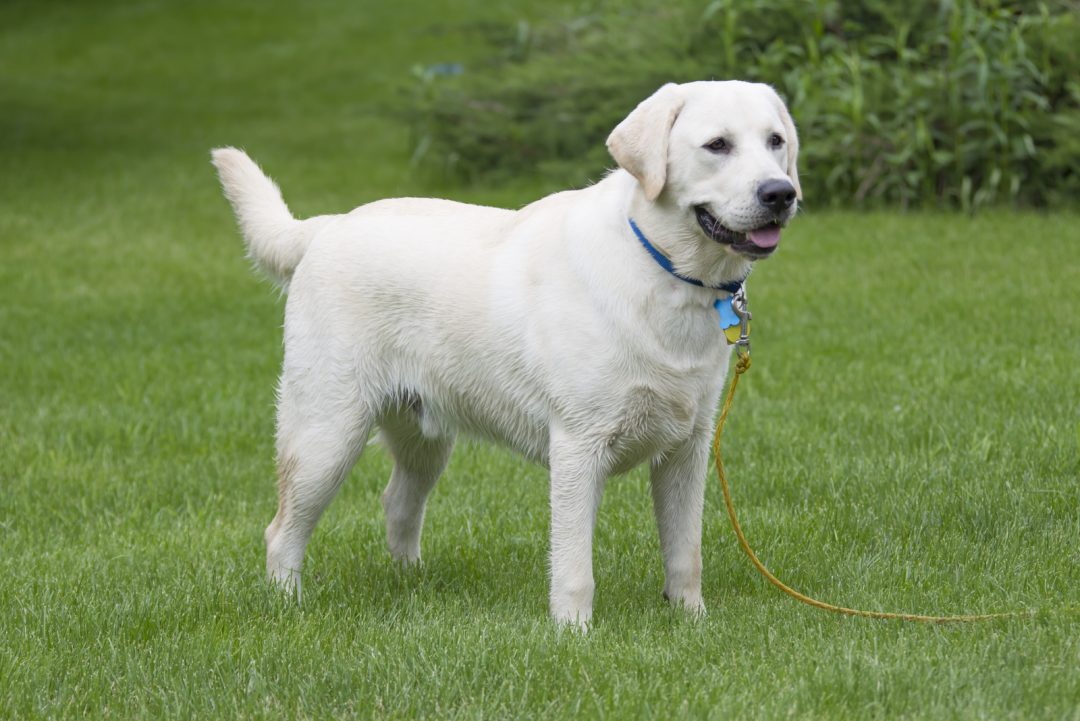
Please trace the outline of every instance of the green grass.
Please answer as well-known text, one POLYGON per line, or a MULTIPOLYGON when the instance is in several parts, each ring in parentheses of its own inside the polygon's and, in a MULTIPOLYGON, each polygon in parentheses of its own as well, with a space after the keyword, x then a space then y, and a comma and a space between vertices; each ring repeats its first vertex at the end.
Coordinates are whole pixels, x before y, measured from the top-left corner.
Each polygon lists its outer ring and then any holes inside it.
MULTIPOLYGON (((549 190, 528 178, 503 188, 445 188, 409 170, 410 139, 393 113, 412 63, 473 60, 483 51, 465 28, 491 14, 487 3, 379 3, 361 12, 347 4, 143 2, 126 3, 6 3, 0 9, 0 632, 0 718, 895 718, 1080 719, 1080 617, 1055 614, 1080 591, 1080 400, 1076 365, 1080 320, 1077 216, 993 213, 978 216, 815 213, 811 208, 785 234, 784 249, 752 279, 755 366, 743 383, 726 439, 726 460, 746 530, 766 563, 800 590, 861 607, 930 612, 1044 609, 1036 618, 971 626, 926 627, 838 618, 796 605, 755 576, 727 528, 715 482, 707 498, 704 590, 710 616, 694 623, 663 604, 660 561, 644 474, 635 472, 608 485, 597 532, 595 629, 586 637, 556 631, 546 619, 546 485, 543 471, 487 446, 462 444, 430 503, 422 570, 400 571, 385 553, 378 496, 391 468, 380 449, 367 453, 318 528, 309 552, 303 608, 284 601, 263 584, 262 530, 273 514, 272 415, 283 300, 251 274, 206 156, 214 144, 243 144, 276 176, 297 213, 333 212, 385 195, 420 194, 517 205, 549 190)), ((499 5, 502 20, 540 11, 523 3, 499 5)))

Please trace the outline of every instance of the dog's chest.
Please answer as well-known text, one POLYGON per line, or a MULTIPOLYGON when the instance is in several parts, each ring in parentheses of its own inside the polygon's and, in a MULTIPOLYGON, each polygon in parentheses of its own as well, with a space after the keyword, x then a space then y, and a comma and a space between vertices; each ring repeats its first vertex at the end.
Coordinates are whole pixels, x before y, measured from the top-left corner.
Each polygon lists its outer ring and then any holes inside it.
POLYGON ((600 438, 614 465, 614 472, 626 471, 648 458, 676 447, 691 437, 702 404, 689 387, 637 384, 629 387, 618 396, 600 438))

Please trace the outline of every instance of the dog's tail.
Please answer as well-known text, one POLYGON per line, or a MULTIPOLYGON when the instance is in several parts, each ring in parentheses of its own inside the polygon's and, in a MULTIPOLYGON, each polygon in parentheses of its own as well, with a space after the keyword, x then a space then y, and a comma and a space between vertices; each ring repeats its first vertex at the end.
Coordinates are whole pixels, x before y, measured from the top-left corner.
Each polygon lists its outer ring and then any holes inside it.
POLYGON ((255 163, 246 153, 235 148, 227 147, 212 150, 212 161, 217 170, 226 197, 232 205, 248 250, 248 255, 259 269, 283 287, 287 287, 294 271, 306 252, 315 233, 330 218, 321 216, 302 221, 295 218, 287 207, 277 186, 255 163))

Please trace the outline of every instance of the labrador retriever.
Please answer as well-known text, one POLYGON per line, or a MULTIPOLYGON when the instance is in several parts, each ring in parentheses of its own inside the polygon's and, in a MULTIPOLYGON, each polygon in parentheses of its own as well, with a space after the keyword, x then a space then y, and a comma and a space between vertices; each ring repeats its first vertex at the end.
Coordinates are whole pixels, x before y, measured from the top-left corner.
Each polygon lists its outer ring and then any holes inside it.
POLYGON ((797 131, 780 97, 767 85, 728 81, 667 84, 638 105, 612 132, 606 144, 619 168, 585 189, 556 193, 515 211, 433 199, 400 198, 377 201, 340 215, 294 219, 275 185, 244 152, 230 147, 213 150, 212 158, 255 264, 287 289, 283 362, 277 408, 278 512, 265 532, 268 577, 300 596, 302 559, 313 528, 377 427, 395 463, 382 499, 390 554, 404 563, 418 562, 425 501, 446 464, 458 432, 499 442, 550 469, 550 613, 557 623, 588 627, 593 604, 592 535, 605 479, 647 462, 664 566, 666 599, 695 613, 705 612, 701 590, 701 523, 710 437, 731 351, 719 326, 716 303, 738 290, 755 262, 776 250, 782 226, 797 212, 797 131))

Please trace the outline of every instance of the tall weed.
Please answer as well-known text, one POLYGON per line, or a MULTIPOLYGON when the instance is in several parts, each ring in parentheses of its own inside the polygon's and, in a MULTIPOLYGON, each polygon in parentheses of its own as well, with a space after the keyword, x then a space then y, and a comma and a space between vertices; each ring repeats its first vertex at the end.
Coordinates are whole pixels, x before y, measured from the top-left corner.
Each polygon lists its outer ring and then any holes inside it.
POLYGON ((1080 64, 1080 4, 959 0, 912 0, 908 2, 814 0, 693 0, 661 6, 636 0, 595 1, 539 26, 487 27, 476 31, 493 49, 488 63, 452 76, 418 67, 409 102, 417 143, 416 161, 463 179, 493 181, 525 173, 568 184, 597 176, 612 164, 602 144, 607 133, 635 104, 664 82, 730 77, 771 83, 786 98, 799 126, 803 145, 803 186, 811 204, 933 206, 971 209, 990 204, 1064 206, 1080 194, 1080 83, 1074 71, 1080 64))

